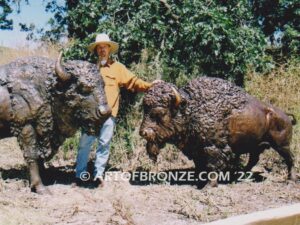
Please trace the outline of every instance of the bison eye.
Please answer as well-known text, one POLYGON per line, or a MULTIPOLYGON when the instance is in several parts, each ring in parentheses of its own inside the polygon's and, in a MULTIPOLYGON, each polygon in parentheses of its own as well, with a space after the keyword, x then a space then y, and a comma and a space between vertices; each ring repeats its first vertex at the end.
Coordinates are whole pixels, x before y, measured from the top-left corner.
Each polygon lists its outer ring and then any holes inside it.
POLYGON ((88 86, 81 85, 80 87, 79 85, 79 92, 83 95, 87 95, 91 93, 92 91, 92 87, 88 86))
POLYGON ((157 118, 157 114, 152 112, 150 114, 150 118, 152 119, 156 119, 157 118))
POLYGON ((156 118, 157 123, 164 124, 168 123, 169 119, 168 115, 166 114, 162 114, 164 115, 160 115, 160 116, 156 118))
POLYGON ((162 123, 166 121, 166 112, 162 110, 155 110, 151 112, 150 115, 151 120, 152 120, 158 123, 162 123))

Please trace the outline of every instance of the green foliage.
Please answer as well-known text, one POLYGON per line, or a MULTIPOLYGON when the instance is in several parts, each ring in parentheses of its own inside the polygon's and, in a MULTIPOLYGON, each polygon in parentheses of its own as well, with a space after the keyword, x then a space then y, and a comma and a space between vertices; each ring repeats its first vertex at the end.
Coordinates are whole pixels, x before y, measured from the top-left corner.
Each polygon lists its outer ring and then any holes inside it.
POLYGON ((65 159, 69 158, 67 156, 70 151, 77 151, 79 144, 80 131, 79 131, 74 135, 76 136, 66 139, 65 141, 61 147, 61 149, 63 152, 63 158, 65 159))
MULTIPOLYGON (((163 79, 180 84, 193 77, 204 75, 221 77, 233 81, 243 86, 243 78, 249 66, 257 70, 267 70, 269 58, 263 53, 266 45, 264 36, 256 25, 257 24, 251 13, 251 6, 246 0, 229 2, 216 0, 196 1, 159 0, 135 1, 126 0, 118 1, 107 1, 103 0, 89 1, 76 1, 66 1, 65 14, 56 4, 49 5, 48 9, 56 12, 56 18, 51 23, 53 31, 63 27, 68 31, 68 37, 75 40, 73 45, 67 53, 66 57, 94 61, 94 57, 87 52, 86 47, 94 40, 96 33, 107 32, 111 38, 121 44, 121 50, 118 56, 125 65, 140 62, 142 50, 147 49, 152 52, 152 59, 159 63, 163 79)), ((51 34, 50 39, 56 37, 51 34)))
MULTIPOLYGON (((210 0, 199 1, 155 0, 138 1, 124 0, 66 0, 64 5, 54 0, 43 0, 46 4, 46 11, 54 13, 54 17, 49 20, 50 30, 38 29, 33 25, 20 24, 22 30, 30 32, 28 39, 40 39, 54 42, 64 37, 75 39, 72 53, 67 54, 71 58, 79 58, 94 61, 96 60, 85 52, 85 47, 94 38, 95 33, 106 32, 122 44, 122 52, 118 55, 126 65, 140 60, 142 49, 149 48, 157 52, 165 75, 164 78, 175 83, 179 74, 188 74, 188 77, 202 75, 217 76, 232 80, 242 86, 244 73, 249 65, 258 70, 269 69, 269 58, 264 55, 265 40, 269 39, 272 49, 277 48, 283 57, 298 56, 299 52, 300 27, 299 23, 300 17, 300 0, 244 0, 240 1, 210 0)), ((21 0, 0 0, 0 29, 12 29, 12 20, 7 19, 7 15, 12 12, 12 5, 16 4, 19 12, 21 0)))
POLYGON ((300 0, 254 0, 250 2, 252 2, 253 6, 253 12, 255 17, 260 25, 261 28, 264 33, 269 39, 272 45, 277 45, 284 57, 288 57, 295 56, 299 55, 300 43, 300 0), (281 35, 282 39, 280 40, 281 35))
POLYGON ((24 3, 29 4, 29 0, 0 0, 0 30, 12 30, 13 28, 13 21, 14 20, 6 18, 15 10, 19 14, 20 12, 21 7, 20 6, 21 2, 26 2, 24 3), (15 9, 14 8, 15 6, 15 9))
POLYGON ((13 25, 13 21, 11 19, 7 19, 7 16, 13 11, 9 3, 10 3, 10 1, 4 0, 0 0, 0 30, 4 30, 9 29, 11 30, 13 25))
MULTIPOLYGON (((298 26, 298 28, 293 27, 289 25, 286 25, 285 27, 285 31, 284 35, 282 39, 282 50, 284 55, 287 56, 287 55, 294 56, 299 58, 300 52, 300 26, 298 26)), ((300 8, 299 10, 299 15, 300 13, 300 8)), ((299 16, 299 20, 300 22, 300 18, 299 16)))

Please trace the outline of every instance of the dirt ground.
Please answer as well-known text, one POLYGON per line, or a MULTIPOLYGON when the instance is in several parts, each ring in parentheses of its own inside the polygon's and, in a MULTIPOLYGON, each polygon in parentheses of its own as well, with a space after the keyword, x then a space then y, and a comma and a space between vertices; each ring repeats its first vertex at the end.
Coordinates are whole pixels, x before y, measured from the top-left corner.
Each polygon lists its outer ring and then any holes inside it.
POLYGON ((72 183, 74 175, 74 160, 53 160, 46 173, 52 174, 48 187, 52 195, 40 195, 30 192, 25 164, 15 139, 0 140, 0 172, 2 176, 0 180, 0 224, 131 224, 145 225, 152 224, 172 224, 176 225, 204 223, 227 217, 281 206, 300 202, 300 182, 286 182, 284 176, 275 169, 264 173, 265 180, 260 182, 243 182, 231 184, 224 184, 214 188, 207 186, 199 191, 195 185, 187 184, 183 185, 153 184, 144 185, 127 181, 107 181, 104 188, 82 187, 74 187, 72 183))

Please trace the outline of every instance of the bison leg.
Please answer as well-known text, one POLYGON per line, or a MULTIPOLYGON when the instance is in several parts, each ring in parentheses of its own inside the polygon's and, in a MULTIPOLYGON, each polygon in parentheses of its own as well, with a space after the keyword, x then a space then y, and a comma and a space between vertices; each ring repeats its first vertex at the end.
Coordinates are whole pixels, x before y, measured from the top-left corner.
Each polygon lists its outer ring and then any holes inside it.
POLYGON ((294 158, 293 154, 290 150, 290 147, 288 146, 274 146, 273 148, 283 157, 287 165, 288 169, 288 178, 293 181, 297 181, 297 177, 294 166, 294 158))
POLYGON ((217 175, 212 173, 211 177, 210 175, 209 185, 212 187, 218 187, 218 179, 217 181, 218 177, 217 175))
MULTIPOLYGON (((206 168, 207 162, 206 157, 201 155, 198 156, 197 156, 193 159, 195 166, 195 175, 198 179, 200 177, 200 173, 202 172, 206 172, 207 170, 207 166, 206 168)), ((203 181, 199 179, 197 183, 197 188, 201 189, 205 187, 208 182, 207 181, 203 181)))
POLYGON ((46 170, 44 163, 44 160, 42 159, 40 159, 37 161, 38 165, 40 174, 42 174, 43 176, 43 174, 46 170))
MULTIPOLYGON (((253 146, 246 149, 248 150, 243 152, 244 153, 249 153, 249 160, 247 164, 244 168, 243 170, 246 171, 251 171, 252 168, 258 163, 260 154, 263 153, 264 150, 270 148, 270 144, 267 142, 262 142, 259 144, 255 146, 257 147, 253 146)), ((238 165, 240 162, 240 157, 241 153, 237 153, 236 156, 235 161, 235 165, 238 165)))
POLYGON ((30 125, 26 125, 22 130, 18 138, 18 139, 20 146, 24 153, 24 157, 27 163, 29 169, 31 189, 37 193, 39 194, 48 193, 50 192, 43 185, 40 177, 38 161, 39 156, 38 155, 38 151, 36 147, 36 134, 33 127, 30 125))
POLYGON ((259 144, 257 148, 250 152, 249 156, 249 160, 245 168, 245 171, 249 171, 258 163, 260 154, 263 153, 264 150, 270 148, 270 144, 267 142, 263 142, 259 144))
MULTIPOLYGON (((217 187, 218 185, 217 177, 211 176, 210 176, 208 180, 208 173, 213 172, 211 171, 209 170, 207 166, 207 157, 205 156, 201 156, 198 158, 193 160, 195 165, 195 173, 198 180, 197 188, 201 189, 208 184, 212 187, 217 187), (199 179, 200 177, 206 180, 201 180, 199 179), (199 174, 204 173, 201 175, 199 174)), ((214 175, 213 173, 211 174, 214 175)))
POLYGON ((39 194, 50 194, 50 192, 43 184, 40 177, 39 170, 39 166, 37 162, 36 161, 32 161, 28 163, 29 170, 30 174, 30 179, 31 187, 32 191, 34 191, 39 194))
POLYGON ((258 163, 259 159, 259 157, 260 153, 254 152, 256 153, 250 153, 249 156, 249 160, 245 168, 244 169, 245 171, 249 171, 258 163))

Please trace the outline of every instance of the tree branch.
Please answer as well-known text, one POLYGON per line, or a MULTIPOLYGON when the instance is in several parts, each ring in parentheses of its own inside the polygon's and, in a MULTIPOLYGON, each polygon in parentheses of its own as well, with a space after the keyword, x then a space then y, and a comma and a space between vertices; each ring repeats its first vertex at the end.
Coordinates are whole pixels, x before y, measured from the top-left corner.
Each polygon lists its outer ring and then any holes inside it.
POLYGON ((179 23, 179 19, 180 17, 173 13, 172 12, 171 7, 167 2, 167 0, 160 0, 160 1, 164 6, 166 8, 168 12, 169 14, 170 12, 171 17, 177 22, 175 23, 179 23))

